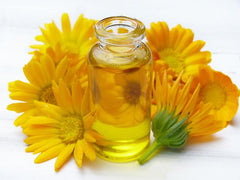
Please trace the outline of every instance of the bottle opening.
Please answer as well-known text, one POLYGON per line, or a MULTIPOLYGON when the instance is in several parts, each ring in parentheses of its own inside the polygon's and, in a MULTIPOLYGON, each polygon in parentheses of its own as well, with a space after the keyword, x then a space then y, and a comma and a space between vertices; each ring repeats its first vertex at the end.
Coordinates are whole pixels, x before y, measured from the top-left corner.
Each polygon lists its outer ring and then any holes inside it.
POLYGON ((95 26, 95 32, 98 39, 103 43, 115 45, 132 45, 138 43, 144 38, 145 32, 145 28, 144 24, 140 21, 139 20, 123 16, 115 16, 113 17, 109 17, 102 20, 98 22, 95 26))

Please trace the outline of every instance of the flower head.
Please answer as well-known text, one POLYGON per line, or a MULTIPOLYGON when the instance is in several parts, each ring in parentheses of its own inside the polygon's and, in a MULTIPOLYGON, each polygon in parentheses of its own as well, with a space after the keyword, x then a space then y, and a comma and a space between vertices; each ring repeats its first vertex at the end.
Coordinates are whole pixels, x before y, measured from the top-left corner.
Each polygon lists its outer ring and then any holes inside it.
POLYGON ((73 155, 77 165, 80 167, 82 166, 82 161, 84 154, 89 160, 94 160, 96 156, 92 143, 94 143, 102 137, 95 131, 90 129, 95 118, 94 113, 88 113, 84 111, 85 107, 87 104, 86 99, 84 96, 84 91, 79 81, 75 81, 72 85, 70 91, 66 83, 61 80, 58 86, 55 82, 53 86, 54 95, 58 106, 42 102, 36 101, 34 103, 38 111, 35 115, 28 117, 29 119, 23 127, 23 132, 29 137, 24 141, 29 145, 26 149, 27 152, 40 153, 35 160, 35 163, 40 163, 51 159, 57 157, 55 165, 55 169, 57 172, 72 155, 73 155))
POLYGON ((114 75, 110 73, 106 74, 108 72, 101 72, 104 70, 95 70, 97 80, 92 90, 95 95, 96 100, 98 105, 98 112, 99 118, 102 122, 120 127, 135 126, 142 122, 148 117, 150 116, 148 107, 150 106, 146 103, 150 103, 150 86, 149 88, 150 80, 150 73, 144 69, 140 69, 136 68, 131 70, 126 70, 126 72, 121 72, 114 75), (106 76, 108 77, 106 80, 106 76))
POLYGON ((189 136, 195 136, 208 135, 217 132, 225 127, 225 123, 214 118, 210 113, 212 105, 208 103, 204 104, 199 101, 200 85, 197 85, 194 89, 192 94, 191 91, 191 87, 193 83, 192 78, 189 78, 185 84, 181 84, 182 72, 177 79, 173 84, 169 83, 166 71, 163 75, 161 74, 156 76, 156 87, 153 91, 154 98, 157 103, 157 110, 156 114, 153 118, 152 123, 152 129, 155 139, 153 143, 147 150, 139 160, 140 165, 141 164, 145 163, 149 156, 155 152, 160 146, 165 146, 175 148, 179 148, 184 146, 189 136))
MULTIPOLYGON (((52 87, 53 81, 58 82, 61 78, 70 86, 73 81, 76 77, 76 73, 81 70, 83 64, 80 63, 74 66, 72 66, 69 59, 65 57, 60 60, 58 64, 56 64, 51 56, 48 53, 37 56, 34 56, 32 60, 28 64, 24 66, 23 70, 26 77, 29 82, 25 82, 18 80, 9 83, 10 99, 21 101, 21 102, 14 103, 10 104, 7 108, 18 113, 25 112, 14 121, 16 126, 20 125, 25 124, 24 117, 33 111, 34 107, 34 100, 36 100, 52 104, 56 104, 56 100, 53 94, 52 87)), ((86 86, 87 79, 83 75, 80 82, 86 86)))
POLYGON ((231 79, 226 75, 220 72, 216 71, 212 69, 208 66, 202 66, 198 69, 200 70, 195 74, 194 83, 196 83, 192 86, 195 87, 198 82, 200 85, 200 93, 199 97, 202 102, 204 103, 208 103, 212 104, 213 108, 212 107, 211 113, 217 120, 225 122, 227 126, 227 122, 231 121, 237 112, 239 104, 239 94, 238 89, 236 85, 232 83, 231 79))
POLYGON ((164 22, 151 23, 151 28, 146 30, 146 35, 150 49, 152 50, 153 58, 153 66, 155 71, 160 68, 167 70, 169 76, 176 80, 180 72, 184 71, 183 77, 188 76, 191 71, 197 66, 211 62, 211 53, 208 51, 201 51, 202 47, 204 46, 205 42, 200 40, 193 41, 194 33, 189 29, 185 29, 180 24, 170 30, 169 29, 168 25, 164 22))
POLYGON ((94 26, 96 22, 95 20, 88 19, 80 15, 72 29, 68 14, 64 13, 61 20, 62 22, 62 31, 58 28, 54 22, 47 24, 45 24, 45 29, 40 27, 42 34, 37 36, 36 35, 36 40, 42 42, 43 44, 29 46, 37 51, 33 53, 45 53, 51 47, 53 51, 52 54, 54 54, 54 51, 58 51, 55 59, 57 63, 61 57, 66 55, 70 58, 76 57, 78 61, 86 61, 87 55, 91 47, 96 41, 94 34, 94 26))

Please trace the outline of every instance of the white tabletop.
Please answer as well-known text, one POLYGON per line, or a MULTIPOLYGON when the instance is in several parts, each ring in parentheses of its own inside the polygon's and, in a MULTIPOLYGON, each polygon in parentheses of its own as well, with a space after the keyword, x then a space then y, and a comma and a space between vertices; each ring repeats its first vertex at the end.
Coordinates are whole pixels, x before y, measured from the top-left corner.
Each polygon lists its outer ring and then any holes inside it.
POLYGON ((227 179, 236 180, 240 180, 240 110, 236 116, 228 127, 215 135, 189 141, 184 150, 174 151, 163 151, 148 163, 142 166, 135 162, 121 164, 108 162, 98 159, 91 163, 85 161, 82 169, 78 169, 72 158, 57 174, 54 170, 54 164, 55 160, 51 160, 45 163, 39 164, 34 164, 34 158, 37 156, 25 152, 26 145, 23 141, 25 137, 22 133, 20 128, 16 128, 13 124, 14 119, 18 116, 15 112, 7 112, 6 107, 11 102, 8 97, 7 83, 16 79, 25 80, 22 70, 22 67, 29 61, 31 57, 28 53, 30 50, 29 45, 36 43, 34 39, 35 35, 40 34, 39 26, 43 26, 43 24, 54 20, 60 26, 60 17, 63 12, 68 12, 71 19, 74 23, 80 13, 84 13, 88 18, 101 19, 107 16, 118 15, 125 15, 137 18, 143 21, 148 28, 150 22, 159 20, 166 21, 170 27, 180 24, 184 27, 191 28, 195 34, 195 38, 207 41, 204 49, 212 51, 212 67, 229 75, 237 86, 240 87, 240 0, 200 0, 196 1, 192 0, 122 0, 118 1, 108 0, 81 0, 54 0, 50 1, 40 0, 23 0, 19 1, 9 0, 8 1, 0 0, 0 6, 0 115, 0 180, 11 179, 70 179, 144 179, 174 180, 227 179))

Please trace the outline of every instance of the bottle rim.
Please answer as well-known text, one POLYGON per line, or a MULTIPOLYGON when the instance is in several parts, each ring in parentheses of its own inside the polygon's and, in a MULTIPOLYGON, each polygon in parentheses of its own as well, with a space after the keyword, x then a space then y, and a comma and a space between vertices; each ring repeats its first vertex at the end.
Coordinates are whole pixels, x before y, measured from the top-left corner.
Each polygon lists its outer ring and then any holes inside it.
POLYGON ((95 32, 96 36, 101 42, 109 44, 122 45, 131 44, 135 44, 142 40, 144 38, 145 34, 145 28, 144 24, 140 21, 136 19, 125 16, 111 16, 113 17, 108 17, 103 19, 96 23, 95 28, 95 32), (123 28, 122 29, 124 32, 119 31, 119 28, 123 28))

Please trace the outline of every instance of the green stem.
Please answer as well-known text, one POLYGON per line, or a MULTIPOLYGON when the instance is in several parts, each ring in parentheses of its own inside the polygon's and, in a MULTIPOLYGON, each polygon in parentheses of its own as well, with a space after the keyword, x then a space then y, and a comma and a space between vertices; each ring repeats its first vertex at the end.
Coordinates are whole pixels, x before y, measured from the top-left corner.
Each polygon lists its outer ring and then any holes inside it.
POLYGON ((139 164, 143 165, 144 163, 148 161, 150 156, 161 146, 161 143, 159 143, 155 140, 147 149, 144 153, 138 160, 139 164))

